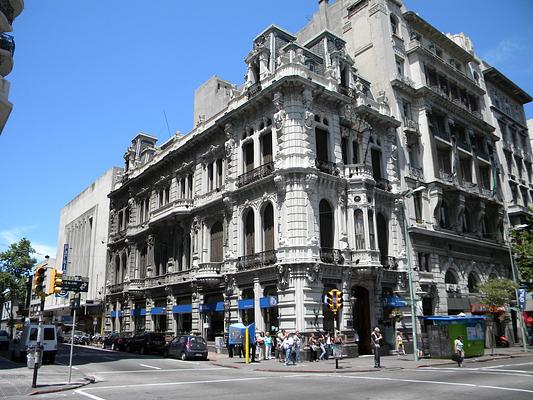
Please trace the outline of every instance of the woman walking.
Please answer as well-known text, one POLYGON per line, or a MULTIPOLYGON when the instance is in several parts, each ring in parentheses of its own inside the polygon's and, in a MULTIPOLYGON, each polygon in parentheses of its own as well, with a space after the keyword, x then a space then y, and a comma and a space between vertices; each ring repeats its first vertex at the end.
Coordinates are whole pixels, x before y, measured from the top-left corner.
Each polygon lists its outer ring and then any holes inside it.
POLYGON ((458 365, 458 367, 462 367, 463 362, 464 358, 464 346, 462 338, 462 336, 458 336, 456 340, 454 342, 454 353, 453 357, 454 361, 456 361, 458 365))
POLYGON ((272 357, 272 346, 273 342, 272 341, 272 337, 270 336, 270 332, 266 332, 266 335, 264 339, 265 351, 266 352, 265 356, 265 360, 270 360, 272 357))
POLYGON ((375 327, 374 331, 371 334, 371 346, 373 350, 374 354, 374 368, 381 368, 380 361, 380 351, 382 340, 382 336, 378 327, 375 327))

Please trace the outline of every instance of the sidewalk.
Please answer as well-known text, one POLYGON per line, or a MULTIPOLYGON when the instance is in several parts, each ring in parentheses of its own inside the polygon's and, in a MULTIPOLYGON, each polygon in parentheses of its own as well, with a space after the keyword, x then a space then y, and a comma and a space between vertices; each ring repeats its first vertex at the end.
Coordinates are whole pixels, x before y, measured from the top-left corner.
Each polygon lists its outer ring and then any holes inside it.
MULTIPOLYGON (((357 372, 376 372, 380 370, 373 367, 373 355, 368 355, 355 358, 346 358, 339 361, 339 369, 335 369, 335 360, 333 359, 317 362, 303 361, 301 364, 285 366, 277 360, 265 360, 258 362, 246 364, 244 358, 230 358, 224 354, 209 353, 210 362, 214 365, 232 368, 256 371, 279 372, 286 372, 329 373, 334 372, 338 373, 357 372)), ((412 355, 403 356, 399 357, 395 355, 393 356, 382 356, 381 361, 382 369, 412 369, 416 368, 446 365, 457 365, 453 360, 424 358, 415 363, 412 355)), ((494 360, 533 355, 533 351, 523 352, 520 348, 514 347, 515 348, 495 349, 494 355, 490 354, 491 350, 486 348, 486 355, 481 357, 467 358, 464 363, 465 367, 469 364, 494 360)))
POLYGON ((38 370, 37 388, 31 388, 33 376, 33 369, 27 368, 26 364, 12 362, 0 354, 0 399, 13 396, 18 396, 34 394, 48 393, 76 388, 90 383, 90 379, 76 369, 72 369, 72 383, 68 385, 68 366, 60 365, 44 365, 38 370))

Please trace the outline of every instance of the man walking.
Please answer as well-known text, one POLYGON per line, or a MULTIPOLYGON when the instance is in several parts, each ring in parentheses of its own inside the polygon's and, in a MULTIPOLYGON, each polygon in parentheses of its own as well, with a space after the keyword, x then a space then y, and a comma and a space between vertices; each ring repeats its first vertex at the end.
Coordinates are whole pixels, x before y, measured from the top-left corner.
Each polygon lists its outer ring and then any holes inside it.
POLYGON ((381 368, 380 361, 380 348, 383 340, 382 336, 378 327, 375 327, 373 332, 371 334, 371 346, 373 350, 374 354, 374 368, 381 368))

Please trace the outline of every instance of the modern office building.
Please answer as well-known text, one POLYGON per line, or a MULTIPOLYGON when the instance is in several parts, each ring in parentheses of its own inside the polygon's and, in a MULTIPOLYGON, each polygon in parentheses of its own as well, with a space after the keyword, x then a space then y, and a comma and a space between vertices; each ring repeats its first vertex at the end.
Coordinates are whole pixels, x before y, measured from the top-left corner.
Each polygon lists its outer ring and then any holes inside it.
MULTIPOLYGON (((384 328, 386 343, 394 344, 395 316, 393 312, 408 295, 406 274, 409 254, 414 269, 417 315, 470 313, 479 282, 491 277, 511 277, 506 242, 506 171, 500 167, 500 135, 494 125, 494 109, 487 93, 489 82, 514 96, 518 105, 526 102, 528 96, 499 81, 475 54, 471 41, 464 34, 445 35, 397 0, 339 0, 331 4, 322 0, 317 13, 297 35, 271 25, 255 38, 246 61, 246 82, 241 86, 213 77, 195 92, 194 129, 186 135, 178 134, 159 146, 154 136, 138 134, 126 152, 124 176, 110 194, 111 202, 106 298, 106 331, 154 330, 171 333, 197 331, 210 339, 223 333, 230 322, 255 322, 258 330, 284 329, 306 331, 338 329, 359 340, 359 353, 370 352, 369 329, 378 324, 384 328), (344 306, 336 318, 324 305, 324 295, 333 287, 342 290, 344 306)), ((408 308, 404 308, 404 328, 412 325, 408 308)))
POLYGON ((8 99, 9 94, 10 84, 5 78, 12 70, 13 66, 13 57, 15 49, 15 42, 13 36, 6 32, 12 32, 12 27, 14 20, 22 11, 24 7, 24 0, 0 0, 0 134, 1 134, 12 109, 13 105, 8 99))
MULTIPOLYGON (((109 216, 110 208, 108 194, 120 178, 122 169, 114 167, 107 171, 88 187, 61 209, 60 217, 56 259, 54 263, 48 264, 63 271, 64 275, 85 277, 89 279, 88 292, 81 294, 81 310, 78 316, 77 328, 87 332, 100 332, 103 324, 102 316, 106 282, 105 281, 109 216)), ((53 322, 70 322, 71 314, 69 304, 72 292, 62 297, 52 295, 47 297, 45 307, 45 316, 53 322)))

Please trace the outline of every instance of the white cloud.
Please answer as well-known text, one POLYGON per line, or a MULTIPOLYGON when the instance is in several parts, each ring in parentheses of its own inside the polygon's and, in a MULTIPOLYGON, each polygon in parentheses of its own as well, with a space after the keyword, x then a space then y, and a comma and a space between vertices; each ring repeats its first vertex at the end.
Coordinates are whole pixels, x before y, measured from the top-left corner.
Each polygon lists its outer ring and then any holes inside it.
POLYGON ((489 64, 496 66, 502 64, 511 60, 515 57, 521 54, 524 50, 524 46, 517 40, 504 39, 497 43, 495 47, 485 52, 483 58, 487 60, 489 64))
MULTIPOLYGON (((0 249, 7 249, 10 244, 17 242, 24 237, 28 237, 28 233, 37 228, 37 226, 23 226, 21 227, 14 227, 6 229, 0 231, 0 249)), ((31 245, 35 251, 34 256, 38 261, 42 261, 46 255, 50 256, 51 258, 55 258, 56 254, 56 247, 47 244, 31 241, 31 245)))

